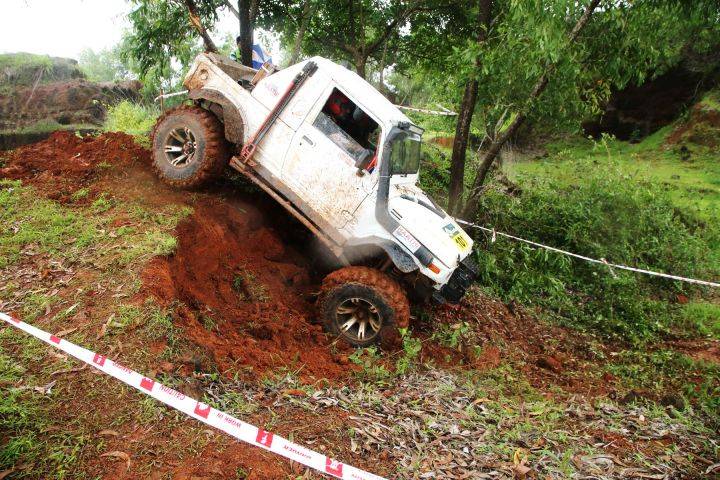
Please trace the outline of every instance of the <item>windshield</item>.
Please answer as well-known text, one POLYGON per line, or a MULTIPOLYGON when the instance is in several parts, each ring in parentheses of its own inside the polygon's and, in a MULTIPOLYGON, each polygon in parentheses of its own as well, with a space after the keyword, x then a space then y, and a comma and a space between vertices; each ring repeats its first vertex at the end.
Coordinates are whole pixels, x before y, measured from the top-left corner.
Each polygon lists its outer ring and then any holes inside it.
POLYGON ((414 174, 418 172, 420 164, 421 152, 420 154, 421 138, 419 135, 411 135, 395 142, 392 147, 390 158, 390 174, 414 174))

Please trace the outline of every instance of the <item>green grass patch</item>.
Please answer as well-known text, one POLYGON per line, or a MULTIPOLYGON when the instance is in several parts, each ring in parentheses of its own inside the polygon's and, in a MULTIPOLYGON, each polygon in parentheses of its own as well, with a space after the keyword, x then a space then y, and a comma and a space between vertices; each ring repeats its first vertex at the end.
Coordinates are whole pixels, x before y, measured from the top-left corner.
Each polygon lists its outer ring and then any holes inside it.
MULTIPOLYGON (((588 170, 581 164, 572 166, 574 182, 541 176, 519 179, 523 194, 515 198, 493 190, 481 197, 480 221, 499 230, 594 258, 605 258, 610 262, 657 270, 694 278, 711 279, 720 277, 720 219, 711 222, 691 211, 678 211, 673 199, 661 185, 628 177, 616 163, 608 163, 602 169, 588 170)), ((503 298, 541 306, 564 323, 635 342, 650 340, 667 331, 679 320, 679 307, 673 302, 678 294, 702 295, 704 291, 688 284, 621 271, 614 271, 604 266, 574 260, 566 256, 500 238, 495 244, 480 234, 480 247, 477 251, 482 282, 503 298)))
POLYGON ((689 330, 698 332, 702 335, 720 339, 720 305, 711 303, 706 301, 695 301, 685 305, 680 314, 681 318, 680 322, 688 327, 689 330))
POLYGON ((666 146, 664 142, 672 127, 665 127, 636 145, 605 137, 598 142, 578 137, 548 145, 548 157, 544 159, 524 161, 506 165, 504 169, 510 178, 522 183, 531 182, 538 179, 546 179, 562 185, 571 186, 583 181, 584 174, 594 175, 607 171, 609 175, 622 175, 627 183, 653 182, 669 195, 673 206, 684 211, 689 211, 707 220, 712 220, 720 209, 720 152, 700 146, 688 146, 689 152, 682 151, 680 146, 666 146))
POLYGON ((150 147, 149 133, 150 133, 160 112, 157 107, 151 106, 150 107, 125 100, 117 104, 108 108, 105 122, 102 128, 106 131, 117 131, 124 132, 135 137, 137 143, 147 148, 150 147))
POLYGON ((75 258, 84 249, 98 242, 102 238, 98 228, 98 220, 93 220, 36 195, 31 188, 23 187, 19 181, 0 180, 0 221, 10 229, 0 235, 0 269, 19 260, 24 247, 31 245, 40 253, 58 254, 62 252, 64 256, 75 258))

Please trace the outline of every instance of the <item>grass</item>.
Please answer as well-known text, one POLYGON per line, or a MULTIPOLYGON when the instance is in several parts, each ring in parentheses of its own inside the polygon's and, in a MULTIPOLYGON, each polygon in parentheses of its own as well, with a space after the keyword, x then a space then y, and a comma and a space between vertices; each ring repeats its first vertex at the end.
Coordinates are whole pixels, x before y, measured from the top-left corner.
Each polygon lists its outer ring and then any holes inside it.
MULTIPOLYGON (((24 187, 17 181, 0 180, 0 221, 11 227, 0 234, 0 268, 5 268, 23 259, 26 253, 30 255, 42 254, 56 256, 74 262, 86 263, 90 261, 88 249, 98 252, 103 249, 114 251, 114 255, 103 255, 101 260, 105 262, 112 260, 117 266, 125 266, 156 255, 168 255, 176 249, 176 239, 171 233, 177 223, 192 211, 186 207, 173 206, 154 212, 144 211, 142 216, 136 215, 140 208, 117 204, 110 196, 102 194, 93 201, 87 210, 66 207, 36 195, 32 187, 24 187), (119 227, 111 237, 107 235, 111 223, 117 215, 132 217, 143 222, 142 227, 119 227)), ((78 198, 87 197, 87 191, 79 190, 76 194, 78 198)), ((44 299, 31 299, 31 304, 41 305, 44 299)))
POLYGON ((83 75, 76 64, 67 59, 55 58, 45 55, 38 55, 25 53, 0 54, 0 94, 11 94, 19 87, 30 87, 37 82, 45 83, 73 78, 81 78, 83 75))
POLYGON ((77 124, 63 125, 52 119, 45 119, 23 127, 11 130, 0 130, 0 135, 6 134, 9 135, 28 135, 49 133, 62 130, 63 131, 72 131, 76 132, 81 131, 98 131, 98 125, 88 124, 77 124))
POLYGON ((706 301, 693 301, 684 306, 681 313, 681 319, 679 323, 687 326, 689 331, 697 331, 703 336, 711 337, 720 340, 720 305, 706 301))
MULTIPOLYGON (((31 322, 42 316, 42 328, 54 332, 74 327, 81 327, 64 336, 83 346, 91 345, 99 351, 110 351, 123 344, 163 342, 166 346, 160 358, 173 361, 187 346, 181 342, 169 309, 150 302, 141 304, 123 303, 118 298, 128 298, 137 291, 136 278, 144 260, 154 255, 172 253, 176 244, 172 233, 178 222, 193 211, 187 207, 172 205, 153 211, 145 210, 131 202, 119 201, 106 194, 76 205, 62 205, 44 198, 34 188, 15 181, 1 180, 0 185, 0 218, 7 227, 0 234, 0 276, 14 280, 2 284, 2 299, 14 299, 20 307, 16 310, 25 320, 31 322), (41 270, 44 260, 73 270, 68 284, 62 284, 51 276, 44 280, 39 277, 30 282, 16 277, 15 271, 41 270), (107 322, 107 330, 98 336, 95 329, 87 329, 88 321, 97 327, 107 322), (113 227, 116 218, 131 219, 132 226, 113 227), (106 300, 96 290, 109 292, 106 300), (87 301, 93 301, 92 309, 87 308, 87 301)), ((142 402, 137 412, 128 401, 102 409, 104 415, 83 413, 92 402, 84 389, 90 384, 109 382, 103 389, 102 401, 134 395, 113 382, 83 373, 50 375, 55 372, 77 368, 77 362, 60 358, 43 343, 12 328, 0 328, 0 472, 14 468, 22 468, 11 478, 81 478, 78 472, 87 461, 105 451, 105 440, 97 436, 98 431, 108 427, 106 415, 125 414, 137 421, 155 424, 159 407, 142 402), (32 389, 44 385, 54 380, 58 382, 49 398, 32 389)), ((147 348, 131 348, 121 354, 123 361, 146 372, 152 356, 147 348)), ((80 189, 74 196, 75 201, 90 197, 89 189, 80 189)))
POLYGON ((101 238, 99 228, 103 224, 102 219, 89 219, 69 209, 35 195, 31 188, 21 186, 19 181, 0 180, 0 220, 3 224, 13 226, 0 235, 0 269, 20 260, 23 249, 30 246, 38 253, 58 254, 62 252, 63 256, 76 259, 81 255, 84 249, 99 242, 101 238))
POLYGON ((521 182, 541 178, 554 180, 566 185, 571 185, 581 180, 584 172, 595 172, 606 169, 618 169, 628 182, 654 181, 663 186, 678 208, 694 212, 706 219, 710 219, 720 208, 720 153, 701 146, 690 146, 690 157, 685 161, 679 147, 663 145, 672 127, 665 127, 636 145, 606 137, 598 141, 579 138, 558 142, 548 146, 548 157, 540 160, 523 161, 503 166, 510 179, 521 182))
POLYGON ((264 302, 269 300, 269 295, 267 289, 256 276, 256 274, 243 267, 242 270, 238 271, 233 278, 232 287, 235 292, 245 301, 260 302, 264 302))
POLYGON ((117 104, 108 108, 105 122, 103 126, 103 130, 108 131, 118 131, 126 133, 135 137, 136 142, 149 149, 150 145, 149 135, 160 113, 159 109, 155 106, 147 106, 124 100, 117 104))

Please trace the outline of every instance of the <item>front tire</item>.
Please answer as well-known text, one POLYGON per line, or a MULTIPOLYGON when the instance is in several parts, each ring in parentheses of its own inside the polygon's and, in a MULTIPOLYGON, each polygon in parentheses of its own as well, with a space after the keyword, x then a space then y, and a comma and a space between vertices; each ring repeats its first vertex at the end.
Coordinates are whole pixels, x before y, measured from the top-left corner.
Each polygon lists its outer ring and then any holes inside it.
POLYGON ((386 348, 393 345, 398 337, 398 327, 405 328, 409 325, 410 311, 408 299, 402 287, 395 281, 380 271, 365 267, 346 267, 332 273, 324 279, 318 303, 320 315, 326 331, 356 347, 366 347, 376 343, 386 348))
POLYGON ((169 111, 159 118, 153 131, 152 139, 153 147, 153 166, 159 178, 164 182, 175 187, 186 188, 194 188, 206 183, 220 174, 228 163, 230 152, 229 143, 225 140, 223 124, 210 112, 197 106, 183 106, 169 111))

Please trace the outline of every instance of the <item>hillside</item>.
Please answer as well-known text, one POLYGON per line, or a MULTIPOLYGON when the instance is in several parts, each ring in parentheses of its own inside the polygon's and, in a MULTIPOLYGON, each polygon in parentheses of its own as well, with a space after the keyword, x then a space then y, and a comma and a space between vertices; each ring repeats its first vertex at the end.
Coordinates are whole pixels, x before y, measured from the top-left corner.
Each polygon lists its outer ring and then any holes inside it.
POLYGON ((22 53, 0 55, 0 150, 46 137, 50 132, 58 130, 95 130, 104 120, 107 106, 124 99, 137 99, 141 85, 134 81, 114 83, 97 83, 88 81, 75 60, 22 53))

